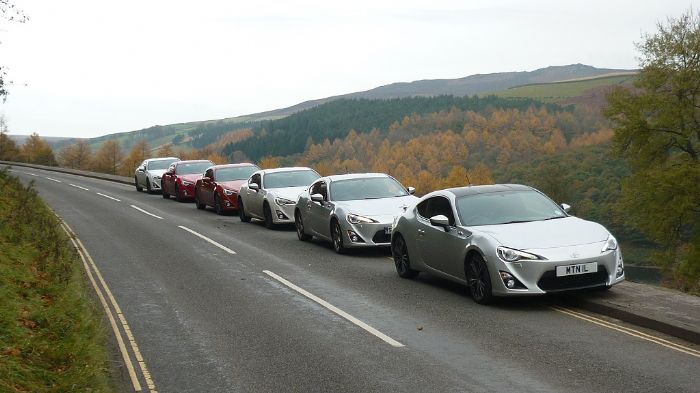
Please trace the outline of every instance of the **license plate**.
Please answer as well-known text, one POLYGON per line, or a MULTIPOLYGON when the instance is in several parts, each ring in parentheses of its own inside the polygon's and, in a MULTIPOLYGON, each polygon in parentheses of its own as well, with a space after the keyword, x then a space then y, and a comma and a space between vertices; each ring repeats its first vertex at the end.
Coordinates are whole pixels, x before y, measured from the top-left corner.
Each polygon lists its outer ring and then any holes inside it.
POLYGON ((390 235, 392 231, 392 226, 387 226, 383 228, 385 229, 384 230, 385 234, 390 235))
POLYGON ((592 262, 590 263, 578 264, 563 266, 556 266, 556 276, 558 277, 576 275, 584 274, 593 273, 597 272, 597 262, 592 262))

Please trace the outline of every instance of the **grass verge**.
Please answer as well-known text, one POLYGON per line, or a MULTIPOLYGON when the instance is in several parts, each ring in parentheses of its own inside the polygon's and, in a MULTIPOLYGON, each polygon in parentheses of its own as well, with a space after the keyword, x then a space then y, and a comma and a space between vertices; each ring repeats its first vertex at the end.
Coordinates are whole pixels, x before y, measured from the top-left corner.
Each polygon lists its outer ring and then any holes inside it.
POLYGON ((4 168, 0 173, 0 392, 110 392, 114 390, 107 366, 108 357, 106 335, 101 312, 89 291, 77 253, 71 246, 56 217, 38 197, 32 185, 25 186, 4 168))

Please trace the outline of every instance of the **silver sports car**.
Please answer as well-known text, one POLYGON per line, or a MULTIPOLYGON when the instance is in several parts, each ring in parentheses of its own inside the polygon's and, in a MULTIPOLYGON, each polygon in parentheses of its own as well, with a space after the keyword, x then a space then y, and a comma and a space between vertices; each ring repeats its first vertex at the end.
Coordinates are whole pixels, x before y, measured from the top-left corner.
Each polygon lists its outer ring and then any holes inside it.
POLYGON ((413 196, 413 187, 404 188, 399 182, 389 175, 377 173, 363 173, 331 176, 320 178, 298 197, 294 214, 297 233, 300 240, 309 240, 312 236, 331 241, 336 252, 343 253, 350 247, 389 246, 393 219, 418 199, 413 196))
POLYGON ((312 169, 304 167, 285 167, 273 169, 260 170, 252 174, 250 178, 241 186, 238 198, 239 216, 241 221, 248 222, 252 218, 264 220, 265 226, 270 229, 276 224, 293 223, 294 209, 299 195, 308 188, 311 183, 321 176, 312 169))
POLYGON ((495 296, 535 295, 553 292, 595 287, 607 288, 625 280, 622 255, 615 238, 602 226, 567 214, 569 205, 558 205, 539 191, 523 185, 488 185, 447 189, 427 194, 397 219, 392 234, 392 252, 398 275, 404 278, 414 278, 421 270, 467 285, 474 300, 478 303, 487 303, 495 296))
POLYGON ((145 186, 148 193, 161 190, 161 178, 163 174, 168 168, 170 164, 176 161, 179 161, 179 158, 173 157, 167 157, 163 158, 153 158, 144 160, 136 169, 134 179, 136 190, 141 192, 145 186))

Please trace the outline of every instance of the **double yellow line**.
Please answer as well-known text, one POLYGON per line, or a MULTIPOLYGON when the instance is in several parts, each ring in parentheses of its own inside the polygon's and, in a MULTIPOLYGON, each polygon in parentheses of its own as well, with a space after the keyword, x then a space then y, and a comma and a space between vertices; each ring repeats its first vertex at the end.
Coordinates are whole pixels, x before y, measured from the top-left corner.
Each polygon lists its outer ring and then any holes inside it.
POLYGON ((675 343, 671 341, 636 330, 576 311, 571 309, 558 306, 550 306, 550 308, 558 312, 598 325, 610 329, 663 346, 667 348, 700 358, 700 351, 675 343))
POLYGON ((135 392, 139 392, 143 391, 142 386, 121 332, 123 331, 139 367, 141 374, 150 393, 157 393, 155 385, 134 337, 130 328, 119 306, 106 283, 102 275, 84 246, 72 230, 61 218, 57 216, 63 229, 69 237, 81 259, 86 273, 103 307, 114 333, 120 352, 122 356, 135 392))

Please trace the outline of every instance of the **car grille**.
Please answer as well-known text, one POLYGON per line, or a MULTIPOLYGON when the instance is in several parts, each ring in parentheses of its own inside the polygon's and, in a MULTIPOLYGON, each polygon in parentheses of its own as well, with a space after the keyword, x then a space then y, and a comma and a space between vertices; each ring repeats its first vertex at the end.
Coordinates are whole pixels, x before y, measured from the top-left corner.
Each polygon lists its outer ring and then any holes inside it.
POLYGON ((607 283, 608 273, 605 267, 601 265, 598 265, 598 271, 595 273, 575 275, 571 276, 557 277, 555 270, 545 272, 539 280, 538 283, 539 288, 545 291, 558 291, 576 289, 604 285, 607 283))
POLYGON ((389 243, 391 240, 391 234, 386 234, 384 230, 383 229, 381 230, 376 232, 372 239, 373 243, 389 243))

